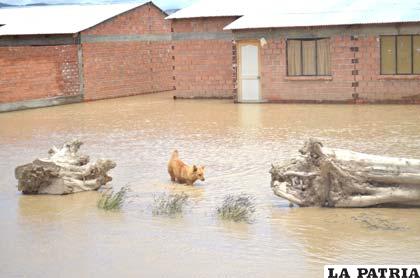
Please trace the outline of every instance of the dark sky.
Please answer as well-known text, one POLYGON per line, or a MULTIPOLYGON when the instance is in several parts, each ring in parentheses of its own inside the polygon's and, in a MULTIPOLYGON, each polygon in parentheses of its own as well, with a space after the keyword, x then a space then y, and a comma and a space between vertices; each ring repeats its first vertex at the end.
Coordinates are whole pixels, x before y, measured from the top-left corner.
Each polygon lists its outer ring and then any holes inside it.
MULTIPOLYGON (((141 2, 147 2, 140 0, 136 1, 130 0, 0 0, 0 2, 9 4, 20 5, 35 3, 49 3, 53 4, 60 3, 60 4, 65 3, 109 3, 141 2)), ((187 6, 194 2, 198 0, 152 0, 155 4, 164 9, 177 8, 182 8, 187 6)))

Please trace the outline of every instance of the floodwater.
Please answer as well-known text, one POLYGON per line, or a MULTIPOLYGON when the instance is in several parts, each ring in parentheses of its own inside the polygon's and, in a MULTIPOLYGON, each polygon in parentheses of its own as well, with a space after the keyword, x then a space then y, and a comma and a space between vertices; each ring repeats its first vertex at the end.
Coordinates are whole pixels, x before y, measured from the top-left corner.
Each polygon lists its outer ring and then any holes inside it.
POLYGON ((347 209, 289 208, 288 203, 272 194, 269 175, 270 163, 292 157, 308 137, 320 138, 326 146, 344 148, 376 154, 420 158, 420 106, 234 104, 230 101, 210 100, 172 100, 170 94, 157 94, 0 114, 0 277, 84 277, 88 276, 185 277, 322 277, 324 264, 414 264, 420 262, 420 209, 347 209), (94 158, 109 158, 117 161, 117 167, 111 172, 113 188, 130 185, 131 191, 129 201, 120 212, 107 212, 96 208, 99 192, 82 193, 66 196, 24 196, 17 192, 14 167, 45 156, 49 148, 72 138, 78 138, 86 142, 81 151, 94 158), (256 210, 254 223, 233 223, 218 219, 215 211, 226 195, 234 193, 246 193, 255 197, 256 210), (206 165, 206 180, 190 187, 171 183, 165 165, 174 148, 180 151, 183 160, 206 165), (152 216, 153 195, 163 192, 185 192, 190 198, 185 211, 178 217, 152 216))

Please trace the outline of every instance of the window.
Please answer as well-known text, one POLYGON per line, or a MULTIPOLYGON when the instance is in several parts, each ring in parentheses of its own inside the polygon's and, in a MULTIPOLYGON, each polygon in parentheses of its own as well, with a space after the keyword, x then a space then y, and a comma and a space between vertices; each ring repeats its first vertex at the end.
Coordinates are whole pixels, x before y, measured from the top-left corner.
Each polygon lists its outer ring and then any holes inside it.
POLYGON ((288 76, 320 76, 331 75, 330 58, 329 39, 293 39, 287 40, 287 70, 288 76))
POLYGON ((396 36, 381 36, 381 40, 380 44, 381 50, 381 74, 385 75, 394 74, 404 75, 405 74, 420 74, 420 35, 400 35, 396 36))

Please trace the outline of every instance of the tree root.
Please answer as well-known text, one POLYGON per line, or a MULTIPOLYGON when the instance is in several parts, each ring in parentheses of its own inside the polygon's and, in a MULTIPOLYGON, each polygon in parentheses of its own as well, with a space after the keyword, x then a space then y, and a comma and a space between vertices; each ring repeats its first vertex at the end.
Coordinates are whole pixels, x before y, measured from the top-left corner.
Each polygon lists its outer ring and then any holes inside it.
POLYGON ((300 151, 299 155, 294 159, 284 164, 273 165, 270 171, 272 178, 271 184, 274 194, 300 206, 335 207, 358 207, 381 206, 420 206, 420 160, 388 157, 359 153, 347 150, 326 148, 318 140, 310 139, 300 151))
POLYGON ((18 190, 25 194, 49 194, 60 195, 92 190, 96 190, 113 179, 107 175, 108 171, 116 167, 116 163, 110 160, 104 160, 100 159, 93 163, 89 163, 89 156, 81 155, 77 153, 83 142, 76 140, 73 141, 66 143, 60 149, 53 147, 48 153, 50 158, 44 159, 37 159, 30 163, 16 167, 15 172, 15 176, 18 181, 18 190))

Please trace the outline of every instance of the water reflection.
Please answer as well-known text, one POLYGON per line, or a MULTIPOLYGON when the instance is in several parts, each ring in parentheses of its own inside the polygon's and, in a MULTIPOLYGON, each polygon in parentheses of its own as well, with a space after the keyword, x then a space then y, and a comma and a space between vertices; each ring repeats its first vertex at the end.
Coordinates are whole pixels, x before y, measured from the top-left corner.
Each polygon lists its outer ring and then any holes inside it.
POLYGON ((246 129, 248 128, 252 129, 256 129, 260 127, 261 125, 261 111, 264 107, 263 105, 257 104, 248 104, 244 105, 240 105, 238 106, 239 116, 239 122, 240 126, 246 129))
POLYGON ((189 199, 189 201, 192 201, 196 203, 202 201, 205 193, 206 189, 203 185, 190 186, 186 186, 173 183, 166 186, 167 191, 171 194, 181 194, 183 193, 187 195, 189 199))
POLYGON ((23 218, 30 219, 38 218, 41 214, 44 222, 53 221, 65 217, 69 214, 79 214, 83 215, 92 211, 93 208, 96 208, 96 203, 99 197, 99 192, 84 192, 84 193, 62 196, 22 195, 18 196, 18 202, 19 216, 23 218))
POLYGON ((272 162, 290 158, 308 137, 319 137, 326 145, 379 154, 420 158, 420 106, 284 105, 263 104, 236 105, 228 101, 173 101, 166 93, 0 114, 0 204, 0 251, 0 276, 79 276, 91 273, 96 275, 167 276, 179 277, 192 276, 206 277, 210 276, 319 277, 324 263, 417 263, 420 259, 420 209, 394 209, 345 210, 288 208, 288 203, 272 195, 269 184, 270 178, 268 171, 272 162), (79 138, 85 142, 82 151, 95 159, 103 157, 114 159, 118 166, 111 171, 112 184, 116 190, 125 185, 131 185, 130 201, 119 214, 96 209, 98 191, 65 196, 23 196, 16 193, 16 182, 13 175, 14 167, 44 155, 53 144, 59 144, 73 138, 79 138), (244 192, 256 199, 255 222, 250 225, 217 219, 216 210, 226 195, 244 192), (184 162, 206 165, 206 181, 191 188, 171 183, 166 167, 172 149, 178 149, 184 162), (151 212, 154 194, 183 192, 189 196, 190 202, 181 217, 154 217, 151 212))
POLYGON ((410 254, 415 254, 418 247, 412 240, 419 237, 420 225, 415 219, 418 215, 418 210, 414 209, 340 209, 304 208, 292 208, 294 209, 272 210, 272 228, 274 233, 286 233, 288 237, 293 238, 303 247, 308 261, 314 265, 318 265, 327 263, 340 264, 350 260, 355 263, 390 263, 394 261, 405 262, 415 262, 410 254), (376 250, 373 255, 372 250, 366 250, 367 248, 376 250))

